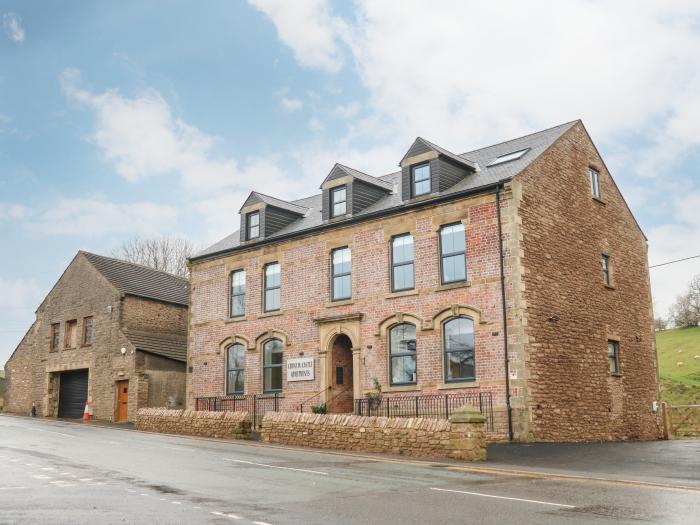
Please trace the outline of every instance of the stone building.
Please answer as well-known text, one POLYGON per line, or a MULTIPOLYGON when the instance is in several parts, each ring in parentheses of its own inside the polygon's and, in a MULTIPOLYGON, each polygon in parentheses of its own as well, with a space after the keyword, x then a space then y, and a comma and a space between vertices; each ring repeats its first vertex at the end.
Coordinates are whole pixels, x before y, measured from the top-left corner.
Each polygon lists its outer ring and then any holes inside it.
POLYGON ((645 238, 581 121, 577 121, 459 155, 418 137, 400 161, 400 171, 376 177, 336 163, 320 186, 320 193, 290 203, 253 191, 240 209, 241 229, 191 259, 187 400, 189 406, 206 397, 276 393, 284 410, 304 409, 305 400, 325 401, 331 412, 348 412, 379 384, 384 403, 403 403, 417 396, 483 393, 493 402, 497 435, 521 440, 572 441, 655 439, 660 435, 657 369, 645 238))
POLYGON ((77 254, 36 311, 36 319, 6 364, 7 386, 6 411, 28 414, 34 402, 38 415, 72 418, 82 417, 86 400, 90 401, 94 418, 111 421, 131 421, 140 407, 184 407, 188 285, 186 279, 146 267, 81 251, 77 254))

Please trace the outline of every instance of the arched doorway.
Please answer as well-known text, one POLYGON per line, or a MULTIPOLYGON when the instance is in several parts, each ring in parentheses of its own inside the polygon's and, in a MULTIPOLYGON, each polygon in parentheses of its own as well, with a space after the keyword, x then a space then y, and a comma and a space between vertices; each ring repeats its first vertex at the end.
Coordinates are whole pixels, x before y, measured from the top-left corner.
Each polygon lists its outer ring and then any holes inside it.
POLYGON ((327 407, 329 413, 352 413, 354 408, 353 381, 353 360, 352 343, 349 337, 344 334, 338 334, 333 341, 331 351, 331 365, 330 370, 331 374, 330 391, 328 396, 327 407))

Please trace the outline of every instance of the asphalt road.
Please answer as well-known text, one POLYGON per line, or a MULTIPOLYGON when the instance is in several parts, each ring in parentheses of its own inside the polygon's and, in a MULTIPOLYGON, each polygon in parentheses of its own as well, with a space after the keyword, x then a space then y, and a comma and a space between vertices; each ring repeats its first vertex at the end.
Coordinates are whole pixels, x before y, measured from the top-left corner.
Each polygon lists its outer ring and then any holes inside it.
POLYGON ((0 416, 0 523, 92 523, 233 523, 263 525, 300 524, 437 524, 458 523, 481 524, 518 524, 697 523, 700 506, 700 489, 664 483, 646 486, 635 482, 621 483, 580 478, 568 480, 561 470, 555 476, 514 474, 502 473, 473 470, 474 465, 442 462, 428 462, 382 456, 363 456, 150 434, 118 429, 45 420, 0 416))

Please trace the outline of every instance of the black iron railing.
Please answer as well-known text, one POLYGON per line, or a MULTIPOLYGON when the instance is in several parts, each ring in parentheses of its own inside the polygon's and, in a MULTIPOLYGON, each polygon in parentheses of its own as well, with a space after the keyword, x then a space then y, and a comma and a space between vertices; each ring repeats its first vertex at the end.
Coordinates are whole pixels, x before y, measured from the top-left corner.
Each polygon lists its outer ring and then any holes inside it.
POLYGON ((384 395, 378 398, 355 399, 355 414, 367 416, 402 417, 414 417, 440 419, 446 419, 459 408, 465 405, 473 406, 486 418, 485 427, 486 431, 493 431, 494 425, 493 403, 491 393, 487 392, 480 393, 403 396, 394 396, 384 395))
POLYGON ((248 412, 251 417, 251 424, 253 429, 257 429, 261 426, 263 417, 265 413, 271 411, 275 412, 279 411, 280 405, 278 392, 273 394, 262 394, 234 395, 222 397, 213 397, 195 398, 195 410, 223 412, 248 412))

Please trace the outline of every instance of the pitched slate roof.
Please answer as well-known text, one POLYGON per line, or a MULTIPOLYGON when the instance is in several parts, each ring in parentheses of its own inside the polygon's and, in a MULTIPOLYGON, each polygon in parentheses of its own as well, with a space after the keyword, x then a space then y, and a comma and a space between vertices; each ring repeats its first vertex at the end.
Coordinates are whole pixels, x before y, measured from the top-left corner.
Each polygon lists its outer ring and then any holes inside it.
POLYGON ((322 182, 321 187, 327 181, 336 168, 348 175, 359 180, 378 187, 387 191, 393 191, 393 184, 384 180, 381 178, 375 177, 350 167, 337 163, 336 164, 324 181, 322 182))
POLYGON ((297 204, 279 199, 271 196, 260 193, 253 190, 244 203, 241 209, 247 205, 259 202, 262 202, 268 205, 292 212, 296 214, 303 215, 309 210, 306 208, 297 204))
POLYGON ((79 251, 83 256, 114 286, 123 293, 136 296, 168 302, 187 306, 189 302, 189 284, 188 280, 169 273, 141 265, 83 251, 79 251))
MULTIPOLYGON (((461 154, 459 158, 473 165, 476 171, 468 175, 460 182, 435 197, 487 187, 510 179, 529 165, 561 136, 579 121, 573 121, 521 137, 461 154), (519 159, 491 166, 487 166, 494 158, 526 148, 530 150, 519 159)), ((305 216, 262 240, 247 245, 256 246, 286 235, 318 227, 323 225, 322 212, 322 195, 319 194, 293 201, 294 204, 310 209, 305 216)), ((378 212, 402 208, 410 203, 403 202, 401 188, 402 178, 400 170, 377 178, 399 188, 398 192, 391 193, 353 216, 354 218, 378 212)), ((236 249, 241 245, 240 235, 238 230, 194 256, 192 260, 209 257, 236 249)), ((432 148, 439 148, 430 142, 432 148)))
POLYGON ((180 338, 169 335, 130 331, 124 331, 125 335, 136 349, 142 351, 165 357, 179 361, 185 362, 187 357, 187 343, 185 335, 180 338))

